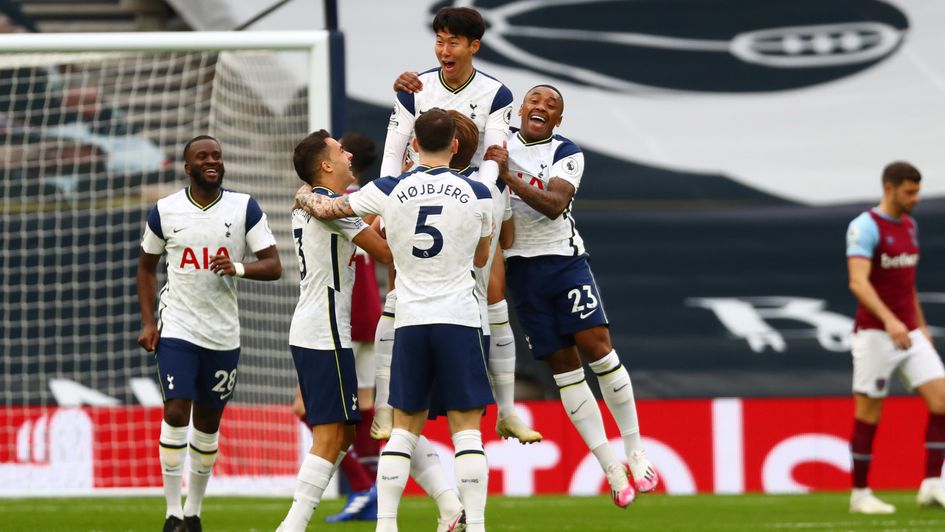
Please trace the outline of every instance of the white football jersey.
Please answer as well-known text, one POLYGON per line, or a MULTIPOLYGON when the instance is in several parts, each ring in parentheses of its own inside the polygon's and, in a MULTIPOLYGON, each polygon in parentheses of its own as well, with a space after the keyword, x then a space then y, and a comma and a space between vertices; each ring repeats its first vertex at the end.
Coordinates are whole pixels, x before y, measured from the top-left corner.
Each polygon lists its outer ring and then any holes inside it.
MULTIPOLYGON (((331 221, 320 221, 299 208, 292 212, 293 235, 296 242, 300 271, 300 295, 291 323, 289 339, 290 345, 318 350, 331 350, 351 347, 351 304, 355 270, 353 258, 357 248, 352 241, 359 233, 368 227, 361 218, 352 217, 331 221)), ((314 193, 334 197, 338 196, 324 187, 314 187, 314 193)))
POLYGON ((454 173, 449 168, 421 166, 399 177, 383 177, 373 181, 349 196, 351 207, 360 216, 379 214, 385 222, 388 242, 393 255, 396 273, 397 299, 395 327, 428 324, 453 324, 480 328, 481 323, 478 300, 475 293, 474 256, 479 239, 492 233, 492 197, 484 185, 454 173))
MULTIPOLYGON (((386 145, 381 176, 398 176, 402 167, 404 148, 409 148, 414 135, 414 121, 428 109, 436 107, 446 110, 456 110, 468 116, 479 128, 479 146, 472 159, 473 164, 479 164, 485 152, 486 131, 492 131, 501 137, 495 137, 498 144, 507 139, 512 112, 513 97, 511 91, 499 81, 475 69, 469 80, 459 89, 450 89, 442 79, 440 67, 418 74, 424 89, 413 95, 398 91, 388 128, 411 138, 405 145, 397 150, 389 150, 386 145)), ((417 153, 410 148, 408 152, 415 165, 419 164, 417 153)))
MULTIPOLYGON (((584 170, 584 158, 581 149, 567 138, 556 134, 544 140, 526 143, 516 128, 512 130, 508 145, 510 174, 523 180, 531 186, 544 190, 553 176, 569 182, 577 193, 584 170)), ((511 199, 515 237, 512 246, 503 252, 505 257, 531 257, 549 255, 580 256, 585 253, 583 241, 578 232, 572 213, 573 200, 559 217, 552 220, 526 204, 513 191, 511 199)))
POLYGON ((508 220, 512 215, 510 206, 509 193, 506 183, 497 177, 498 170, 497 166, 490 165, 485 168, 468 167, 459 173, 486 186, 489 190, 492 197, 492 216, 495 223, 495 234, 491 242, 489 258, 484 268, 475 268, 476 284, 476 294, 479 299, 483 334, 490 335, 488 316, 488 286, 492 265, 499 242, 498 234, 502 222, 508 220))
POLYGON ((212 350, 230 350, 240 347, 240 333, 237 298, 237 278, 230 276, 219 277, 209 269, 210 256, 227 254, 233 262, 240 262, 248 252, 256 253, 276 244, 265 215, 256 201, 249 195, 222 189, 218 199, 204 208, 191 199, 189 187, 158 201, 149 214, 141 246, 144 252, 157 255, 166 253, 167 283, 161 290, 158 311, 158 326, 162 337, 177 338, 212 350))

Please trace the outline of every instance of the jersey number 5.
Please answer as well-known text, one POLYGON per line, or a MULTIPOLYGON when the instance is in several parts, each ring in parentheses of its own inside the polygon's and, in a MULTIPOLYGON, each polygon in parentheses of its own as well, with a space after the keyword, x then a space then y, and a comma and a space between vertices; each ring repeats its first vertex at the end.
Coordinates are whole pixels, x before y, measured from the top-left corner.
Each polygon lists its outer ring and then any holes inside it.
POLYGON ((443 240, 442 233, 434 227, 426 224, 428 216, 434 216, 442 213, 443 206, 422 206, 419 209, 415 234, 426 234, 433 238, 433 244, 427 249, 423 250, 415 246, 412 249, 413 256, 420 258, 433 258, 441 252, 443 245, 443 240))

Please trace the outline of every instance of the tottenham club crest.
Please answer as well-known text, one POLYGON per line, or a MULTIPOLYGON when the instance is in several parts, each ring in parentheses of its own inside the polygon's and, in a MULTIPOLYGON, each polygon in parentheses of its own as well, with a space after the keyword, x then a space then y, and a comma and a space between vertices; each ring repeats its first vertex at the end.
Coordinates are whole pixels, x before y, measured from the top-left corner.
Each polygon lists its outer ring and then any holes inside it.
POLYGON ((764 8, 738 0, 716 0, 709 2, 674 0, 643 2, 632 0, 558 0, 554 2, 492 1, 455 1, 445 3, 478 8, 490 25, 489 34, 481 47, 498 61, 541 74, 613 91, 632 92, 655 88, 709 92, 763 92, 795 89, 837 80, 874 66, 894 54, 902 43, 910 24, 904 13, 890 2, 878 0, 853 0, 827 3, 822 0, 793 0, 788 8, 764 8))

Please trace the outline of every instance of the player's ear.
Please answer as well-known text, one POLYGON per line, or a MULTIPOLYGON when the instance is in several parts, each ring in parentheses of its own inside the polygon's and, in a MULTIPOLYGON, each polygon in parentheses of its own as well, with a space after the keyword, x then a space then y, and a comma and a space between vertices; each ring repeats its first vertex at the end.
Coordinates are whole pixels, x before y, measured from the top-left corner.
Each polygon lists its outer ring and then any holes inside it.
POLYGON ((414 137, 411 142, 411 146, 412 148, 415 152, 419 152, 419 146, 418 141, 416 137, 414 137))
POLYGON ((331 161, 327 159, 323 159, 320 163, 320 167, 321 173, 325 173, 332 172, 333 170, 331 163, 331 161))
POLYGON ((454 137, 451 142, 450 151, 451 154, 456 154, 458 151, 459 145, 459 141, 458 139, 454 137))
POLYGON ((476 40, 471 41, 469 47, 472 54, 476 54, 480 48, 482 42, 478 39, 474 39, 476 40))

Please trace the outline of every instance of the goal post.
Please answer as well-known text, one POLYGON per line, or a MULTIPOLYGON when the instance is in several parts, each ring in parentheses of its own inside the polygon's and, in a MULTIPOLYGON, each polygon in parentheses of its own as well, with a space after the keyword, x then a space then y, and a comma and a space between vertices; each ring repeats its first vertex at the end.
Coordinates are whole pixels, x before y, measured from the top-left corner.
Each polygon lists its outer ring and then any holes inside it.
MULTIPOLYGON (((157 491, 162 483, 157 453, 162 401, 154 359, 137 345, 140 323, 135 276, 146 214, 158 199, 187 185, 180 152, 185 142, 198 134, 211 134, 221 141, 226 169, 224 187, 254 195, 271 221, 284 274, 278 282, 240 281, 241 356, 239 382, 221 426, 221 451, 209 489, 211 493, 290 494, 309 435, 289 409, 297 381, 288 346, 288 328, 298 295, 298 270, 289 212, 299 182, 292 165, 293 146, 310 131, 330 127, 332 115, 330 31, 0 34, 0 403, 0 496, 107 493, 114 490, 157 491)), ((167 279, 159 267, 159 287, 167 279)))

